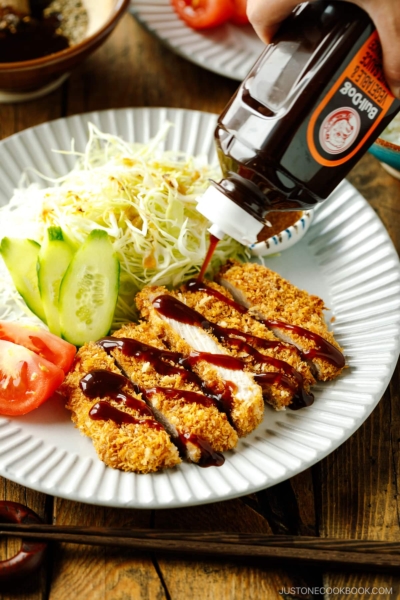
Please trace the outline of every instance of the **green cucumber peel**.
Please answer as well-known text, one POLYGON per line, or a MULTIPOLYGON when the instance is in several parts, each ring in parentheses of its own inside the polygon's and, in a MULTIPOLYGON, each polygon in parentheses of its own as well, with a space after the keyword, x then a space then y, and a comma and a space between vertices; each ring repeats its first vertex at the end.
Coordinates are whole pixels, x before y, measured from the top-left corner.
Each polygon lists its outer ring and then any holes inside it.
POLYGON ((46 324, 46 318, 39 291, 37 271, 38 256, 40 251, 41 246, 33 240, 28 239, 12 238, 4 237, 1 242, 0 252, 17 290, 30 310, 46 324))
POLYGON ((72 259, 61 283, 59 299, 59 314, 62 337, 76 346, 80 346, 89 341, 94 341, 108 334, 112 325, 119 289, 120 264, 109 237, 105 231, 96 229, 92 231, 72 259))
POLYGON ((61 336, 61 329, 59 315, 59 295, 61 283, 67 269, 73 257, 73 251, 69 245, 64 239, 63 233, 60 227, 49 227, 38 256, 38 280, 39 290, 49 330, 56 335, 61 336))

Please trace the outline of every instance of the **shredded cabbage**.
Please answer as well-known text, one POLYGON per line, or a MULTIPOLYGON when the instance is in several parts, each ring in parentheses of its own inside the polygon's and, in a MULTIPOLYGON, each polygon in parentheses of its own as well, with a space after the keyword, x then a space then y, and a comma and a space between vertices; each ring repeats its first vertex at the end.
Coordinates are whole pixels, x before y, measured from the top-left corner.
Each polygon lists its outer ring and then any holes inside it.
MULTIPOLYGON (((42 178, 52 183, 51 187, 41 188, 36 184, 22 186, 16 190, 8 205, 0 208, 0 236, 31 238, 40 243, 48 226, 59 226, 70 243, 78 248, 93 229, 103 228, 109 234, 121 265, 121 282, 114 327, 127 320, 135 318, 134 294, 145 285, 157 285, 176 286, 198 273, 207 250, 209 237, 207 230, 210 224, 196 209, 197 199, 208 187, 210 178, 220 178, 219 167, 208 165, 206 159, 192 157, 183 152, 163 151, 160 147, 171 124, 167 123, 148 144, 128 143, 118 137, 101 132, 93 124, 89 124, 89 139, 84 153, 69 152, 77 156, 76 166, 66 175, 57 179, 42 178)), ((245 248, 230 238, 225 238, 219 244, 210 265, 211 273, 230 256, 244 260, 248 255, 245 248)))

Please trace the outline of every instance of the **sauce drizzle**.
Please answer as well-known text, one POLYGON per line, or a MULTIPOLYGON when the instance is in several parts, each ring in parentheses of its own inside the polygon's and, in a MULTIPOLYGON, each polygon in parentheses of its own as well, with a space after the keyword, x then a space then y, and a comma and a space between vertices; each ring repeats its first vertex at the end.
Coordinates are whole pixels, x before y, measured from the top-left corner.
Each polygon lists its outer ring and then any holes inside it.
MULTIPOLYGON (((145 424, 152 429, 164 430, 163 426, 156 420, 150 407, 143 401, 122 392, 123 387, 132 383, 123 375, 102 369, 97 369, 90 372, 80 380, 80 387, 87 398, 108 397, 138 411, 140 415, 153 417, 153 419, 140 419, 111 405, 108 401, 100 400, 93 405, 88 413, 92 420, 111 420, 119 426, 123 424, 145 424)), ((186 446, 189 442, 197 446, 201 452, 201 458, 197 464, 202 467, 221 466, 225 460, 222 454, 215 451, 207 441, 197 435, 184 433, 174 436, 173 440, 181 454, 186 455, 186 446)), ((195 403, 205 406, 216 405, 216 401, 212 398, 199 393, 183 390, 156 386, 148 389, 137 388, 147 398, 156 393, 161 393, 170 398, 182 400, 186 403, 195 403)))
POLYGON ((316 347, 305 351, 299 351, 302 357, 307 360, 311 360, 314 358, 323 358, 338 368, 343 368, 345 365, 345 360, 343 354, 332 344, 319 335, 304 328, 279 321, 264 319, 260 319, 260 322, 264 324, 271 329, 280 329, 289 331, 313 341, 316 345, 316 347))
MULTIPOLYGON (((345 365, 345 360, 343 354, 331 343, 321 336, 299 326, 292 325, 280 321, 264 319, 257 319, 270 329, 279 329, 291 331, 296 334, 311 340, 316 344, 315 348, 305 351, 298 350, 303 359, 308 360, 315 358, 323 358, 338 368, 343 368, 345 365)), ((248 309, 235 301, 228 298, 223 294, 203 282, 196 280, 190 280, 187 285, 188 291, 200 291, 205 292, 230 306, 242 314, 248 313, 248 309)))
MULTIPOLYGON (((228 420, 232 424, 230 416, 233 404, 233 394, 236 388, 232 382, 226 382, 222 391, 212 389, 195 373, 191 369, 196 363, 202 360, 227 368, 242 370, 243 366, 240 360, 224 355, 215 355, 207 353, 192 352, 189 357, 177 352, 158 349, 131 338, 118 338, 110 336, 101 339, 97 342, 108 354, 115 349, 119 349, 127 356, 131 356, 143 361, 150 362, 158 374, 165 375, 179 375, 184 381, 193 382, 202 390, 205 395, 216 401, 219 409, 227 415, 228 420), (167 364, 167 359, 176 365, 167 364)), ((144 392, 139 387, 136 392, 144 392)))
MULTIPOLYGON (((299 372, 286 362, 272 357, 266 356, 257 351, 247 340, 263 345, 263 341, 268 343, 265 347, 270 347, 267 340, 243 333, 239 330, 221 327, 205 319, 200 313, 189 307, 173 296, 165 294, 156 298, 153 302, 154 307, 165 317, 190 325, 199 327, 214 334, 217 339, 226 343, 249 355, 259 364, 266 363, 283 372, 294 381, 296 393, 295 405, 309 406, 314 400, 313 394, 305 390, 303 378, 299 372)), ((198 360, 206 360, 211 363, 230 369, 244 370, 245 363, 241 360, 227 355, 211 354, 193 353, 185 361, 194 361, 194 355, 197 354, 198 360)))
POLYGON ((208 267, 214 253, 219 241, 221 241, 217 237, 211 234, 210 237, 209 242, 209 246, 200 271, 198 276, 198 280, 200 283, 203 279, 206 271, 208 267))
POLYGON ((123 424, 144 424, 153 429, 160 430, 164 430, 164 427, 156 421, 148 419, 139 419, 125 412, 120 410, 113 406, 108 401, 101 400, 93 405, 90 410, 89 413, 90 418, 94 420, 111 420, 120 426, 123 424))
POLYGON ((212 466, 222 466, 226 460, 221 452, 216 452, 206 440, 194 434, 184 433, 186 434, 181 434, 176 438, 174 440, 181 455, 186 455, 186 447, 189 442, 199 448, 201 452, 201 457, 197 465, 204 468, 212 466))
POLYGON ((102 400, 94 405, 89 412, 89 416, 95 420, 112 420, 119 425, 123 423, 134 423, 145 424, 154 429, 163 430, 164 428, 159 422, 155 420, 151 408, 143 401, 121 391, 125 385, 131 386, 130 381, 122 375, 103 369, 96 369, 85 375, 80 381, 80 387, 85 396, 92 399, 97 398, 103 398, 107 397, 136 411, 142 416, 153 417, 150 419, 139 419, 131 415, 112 406, 109 402, 102 400))
POLYGON ((200 393, 191 391, 159 386, 156 386, 152 388, 142 389, 143 395, 147 398, 158 393, 162 394, 168 398, 176 400, 181 400, 185 403, 195 403, 206 407, 217 406, 217 401, 213 398, 200 393))

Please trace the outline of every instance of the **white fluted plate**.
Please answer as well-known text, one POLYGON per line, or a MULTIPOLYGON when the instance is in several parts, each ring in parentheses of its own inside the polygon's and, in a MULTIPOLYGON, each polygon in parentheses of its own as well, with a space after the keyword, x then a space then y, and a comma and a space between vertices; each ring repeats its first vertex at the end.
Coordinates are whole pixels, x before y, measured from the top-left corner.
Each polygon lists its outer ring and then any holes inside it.
POLYGON ((199 31, 193 30, 182 21, 175 12, 171 5, 170 0, 131 0, 130 10, 137 20, 159 39, 178 54, 194 63, 219 74, 239 81, 243 80, 265 47, 250 25, 238 26, 229 22, 215 28, 199 31))
MULTIPOLYGON (((315 385, 315 404, 299 411, 275 412, 267 406, 263 423, 248 437, 240 441, 235 451, 225 453, 226 461, 222 467, 203 469, 188 463, 157 474, 137 475, 107 468, 97 457, 90 441, 75 429, 61 401, 49 402, 22 418, 0 418, 0 474, 13 481, 42 492, 78 501, 118 507, 159 508, 186 506, 224 500, 251 493, 289 478, 325 457, 347 439, 365 420, 380 400, 390 380, 399 354, 400 290, 399 260, 385 228, 364 199, 349 183, 343 182, 328 200, 316 210, 313 222, 305 237, 293 248, 267 259, 266 264, 300 287, 323 298, 330 311, 327 316, 346 356, 348 368, 337 381, 315 385)), ((25 167, 32 167, 48 175, 62 174, 72 168, 74 160, 70 155, 53 153, 51 149, 69 149, 71 138, 75 139, 77 150, 82 150, 87 138, 87 124, 90 120, 104 131, 122 136, 129 141, 146 141, 155 134, 166 119, 175 123, 165 142, 166 148, 206 155, 210 161, 215 160, 213 135, 216 119, 214 115, 177 109, 144 109, 113 110, 80 115, 47 123, 14 135, 0 143, 0 203, 7 203, 25 167)), ((14 315, 18 318, 18 307, 14 306, 14 315)))

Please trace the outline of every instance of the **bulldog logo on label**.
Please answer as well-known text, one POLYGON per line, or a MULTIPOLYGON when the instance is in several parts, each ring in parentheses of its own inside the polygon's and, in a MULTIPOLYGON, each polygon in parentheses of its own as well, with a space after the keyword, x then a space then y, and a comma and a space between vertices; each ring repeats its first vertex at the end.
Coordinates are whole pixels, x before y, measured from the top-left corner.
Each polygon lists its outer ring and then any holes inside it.
POLYGON ((368 141, 379 124, 388 112, 395 100, 384 79, 381 66, 381 56, 378 35, 375 30, 361 47, 340 75, 333 86, 320 101, 311 114, 306 133, 308 147, 312 157, 319 164, 329 167, 335 167, 345 163, 357 154, 368 141))
POLYGON ((357 111, 349 107, 342 107, 331 112, 325 118, 320 128, 319 137, 319 141, 323 150, 330 154, 338 154, 343 152, 350 147, 357 137, 361 126, 361 120, 357 111))

